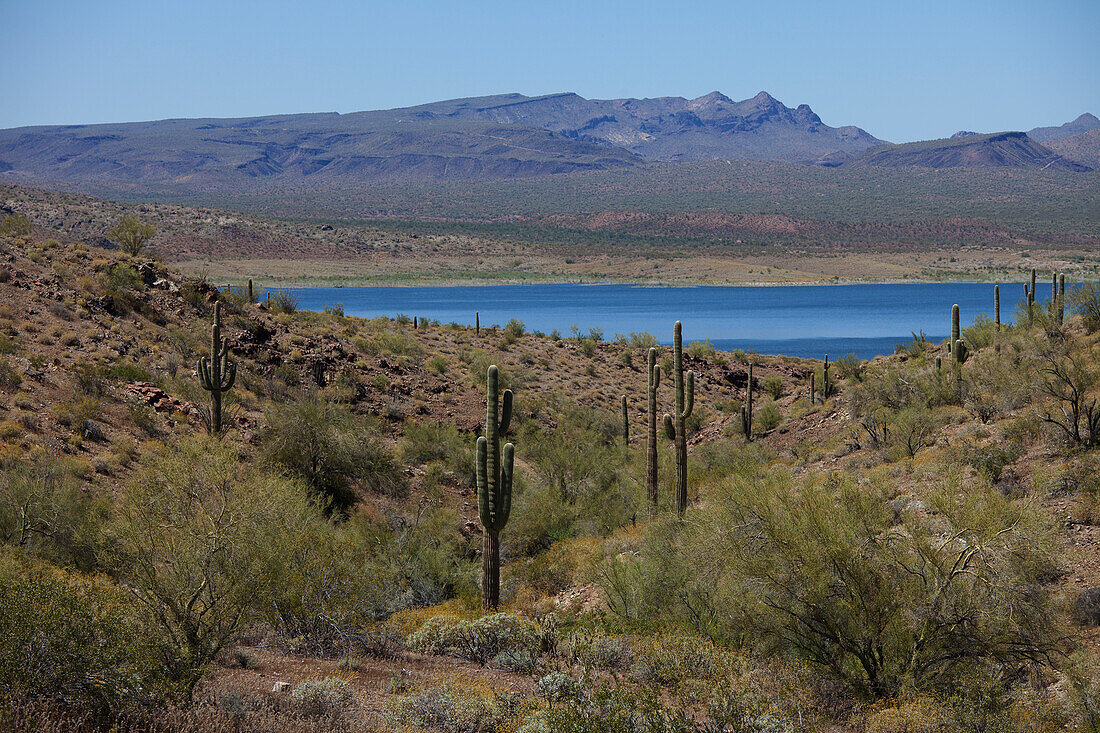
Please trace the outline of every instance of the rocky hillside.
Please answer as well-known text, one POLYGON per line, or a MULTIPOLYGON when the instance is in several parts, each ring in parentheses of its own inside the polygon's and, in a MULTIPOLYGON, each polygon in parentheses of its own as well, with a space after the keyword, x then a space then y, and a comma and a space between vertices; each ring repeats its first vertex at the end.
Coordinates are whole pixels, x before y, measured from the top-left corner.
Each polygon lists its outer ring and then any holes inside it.
POLYGON ((1004 132, 988 134, 956 134, 951 138, 894 145, 876 146, 856 155, 837 154, 821 159, 820 164, 832 167, 847 166, 955 168, 997 168, 1006 167, 1045 170, 1051 169, 1080 172, 1090 171, 1090 167, 1069 159, 1036 142, 1023 132, 1004 132))
POLYGON ((1068 137, 1092 130, 1100 129, 1100 119, 1090 113, 1083 113, 1075 119, 1060 126, 1038 127, 1028 131, 1028 136, 1038 142, 1045 143, 1050 141, 1068 137))
POLYGON ((1088 166, 1095 170, 1100 170, 1100 127, 1065 137, 1049 140, 1044 143, 1046 147, 1066 158, 1088 166))

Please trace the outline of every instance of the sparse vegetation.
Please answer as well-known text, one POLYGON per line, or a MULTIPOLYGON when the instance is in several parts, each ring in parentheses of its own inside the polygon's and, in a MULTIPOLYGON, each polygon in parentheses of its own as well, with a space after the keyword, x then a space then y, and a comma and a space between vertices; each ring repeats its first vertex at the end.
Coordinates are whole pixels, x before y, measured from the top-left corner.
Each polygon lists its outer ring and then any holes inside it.
POLYGON ((1100 580, 1091 562, 1100 508, 1095 421, 1097 342, 1070 288, 1063 323, 1036 305, 1031 322, 959 324, 968 357, 957 364, 919 334, 898 353, 866 363, 847 356, 830 363, 828 400, 808 404, 809 374, 821 385, 823 362, 720 352, 704 342, 679 355, 640 333, 609 343, 577 328, 571 340, 554 340, 516 325, 484 331, 269 308, 224 295, 223 341, 234 344, 236 431, 212 440, 193 409, 207 398, 194 374, 216 293, 202 280, 183 281, 159 264, 81 245, 36 245, 24 237, 13 248, 0 316, 0 407, 0 636, 0 727, 28 729, 27 719, 59 729, 326 730, 414 729, 548 731, 594 730, 1085 731, 1096 721, 1094 633, 1100 580), (498 609, 483 609, 483 529, 476 496, 478 444, 490 399, 487 372, 497 365, 497 411, 505 386, 517 394, 506 440, 515 443, 507 524, 499 534, 498 609), (658 438, 658 418, 676 402, 676 381, 684 381, 681 429, 691 470, 683 516, 675 479, 679 449, 658 438), (754 369, 753 442, 738 433, 745 363, 754 369), (653 391, 653 446, 638 438, 648 401, 646 366, 666 372, 653 391), (94 277, 55 279, 88 260, 94 277), (623 395, 632 441, 623 442, 623 395))

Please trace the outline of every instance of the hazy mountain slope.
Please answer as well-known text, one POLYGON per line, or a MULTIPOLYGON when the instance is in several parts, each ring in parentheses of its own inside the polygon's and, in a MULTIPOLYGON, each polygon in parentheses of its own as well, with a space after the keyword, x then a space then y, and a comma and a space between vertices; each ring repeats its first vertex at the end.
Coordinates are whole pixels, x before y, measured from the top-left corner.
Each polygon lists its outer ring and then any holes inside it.
POLYGON ((328 183, 351 183, 381 180, 430 180, 500 178, 632 165, 640 160, 627 151, 563 136, 544 130, 479 120, 426 119, 386 112, 378 113, 293 115, 242 119, 169 120, 153 122, 100 125, 22 128, 0 131, 0 159, 9 169, 9 177, 62 181, 134 184, 178 184, 197 190, 241 189, 266 179, 328 183))
POLYGON ((1053 151, 1070 159, 1088 166, 1096 170, 1100 170, 1100 127, 1070 136, 1047 141, 1044 145, 1053 151))
POLYGON ((571 93, 529 98, 517 94, 464 101, 468 104, 443 103, 415 109, 424 113, 491 120, 498 123, 530 125, 549 129, 571 138, 596 141, 624 148, 650 160, 759 159, 807 162, 834 151, 858 151, 882 142, 858 127, 834 128, 824 124, 806 104, 791 110, 764 91, 750 99, 736 102, 716 91, 699 98, 666 97, 650 99, 589 100, 571 93))
POLYGON ((822 162, 827 165, 895 167, 912 166, 932 168, 975 167, 983 168, 1006 167, 1037 169, 1055 169, 1083 172, 1091 168, 1068 159, 1031 139, 1024 132, 1004 132, 980 135, 971 135, 896 145, 877 146, 857 155, 842 159, 835 156, 822 162))
POLYGON ((195 191, 243 191, 269 188, 272 182, 304 191, 314 186, 450 180, 503 179, 635 165, 643 160, 739 159, 812 160, 837 150, 853 152, 881 142, 858 128, 830 128, 804 105, 792 111, 765 93, 739 103, 715 93, 697 99, 587 100, 572 93, 530 98, 515 94, 440 102, 411 108, 346 114, 309 114, 230 119, 183 119, 117 124, 34 127, 0 130, 0 169, 8 180, 133 187, 170 186, 195 191))
POLYGON ((1100 128, 1100 119, 1090 113, 1084 113, 1072 121, 1059 126, 1038 127, 1031 130, 1026 134, 1034 140, 1044 143, 1048 141, 1067 137, 1091 130, 1100 128))

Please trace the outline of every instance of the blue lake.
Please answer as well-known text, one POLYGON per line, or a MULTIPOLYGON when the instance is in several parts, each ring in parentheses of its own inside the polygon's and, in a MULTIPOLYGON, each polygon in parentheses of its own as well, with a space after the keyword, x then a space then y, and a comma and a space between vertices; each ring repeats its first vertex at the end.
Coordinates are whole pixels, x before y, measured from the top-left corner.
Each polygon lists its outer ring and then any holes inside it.
MULTIPOLYGON (((849 353, 865 358, 893 352, 896 345, 909 340, 912 332, 924 331, 929 338, 939 341, 948 337, 952 304, 959 304, 964 327, 980 314, 993 315, 993 283, 916 283, 756 287, 715 286, 675 287, 558 284, 437 287, 320 287, 293 289, 301 308, 317 311, 341 302, 346 314, 365 317, 406 315, 471 325, 478 310, 482 326, 505 323, 514 317, 524 322, 528 329, 568 336, 574 324, 586 335, 591 328, 602 329, 605 338, 647 330, 664 343, 671 343, 673 321, 682 320, 685 342, 709 338, 716 348, 754 350, 761 353, 821 358, 826 352, 833 358, 849 353)), ((1002 319, 1008 321, 1023 293, 1023 285, 1015 283, 1001 286, 1002 319)))

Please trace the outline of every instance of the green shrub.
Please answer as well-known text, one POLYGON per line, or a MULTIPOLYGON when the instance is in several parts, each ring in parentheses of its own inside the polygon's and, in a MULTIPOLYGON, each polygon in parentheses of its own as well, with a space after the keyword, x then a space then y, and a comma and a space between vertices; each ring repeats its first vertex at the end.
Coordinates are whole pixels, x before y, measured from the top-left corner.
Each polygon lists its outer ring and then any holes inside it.
POLYGON ((470 447, 473 440, 450 423, 434 422, 408 422, 405 426, 405 435, 400 444, 400 453, 403 460, 410 463, 425 464, 435 461, 443 462, 446 467, 455 473, 469 486, 474 486, 475 473, 474 454, 470 447))
POLYGON ((519 338, 525 335, 526 331, 525 324, 519 320, 514 318, 509 320, 504 329, 504 334, 509 343, 513 343, 519 338))
POLYGON ((328 501, 335 510, 344 511, 356 501, 354 486, 360 485, 369 490, 392 495, 400 494, 405 488, 404 474, 389 451, 382 445, 381 436, 362 419, 354 415, 344 406, 326 401, 317 395, 311 395, 299 403, 287 405, 272 405, 265 415, 265 425, 260 434, 261 452, 264 460, 302 478, 311 490, 328 501))
POLYGON ((489 660, 506 651, 527 650, 537 650, 538 632, 536 623, 515 614, 500 612, 472 620, 461 619, 451 616, 437 616, 430 619, 419 629, 411 634, 406 640, 410 648, 428 654, 448 654, 473 661, 484 666, 489 660))
POLYGON ((151 631, 143 612, 129 592, 99 577, 85 576, 24 558, 9 549, 0 549, 0 670, 0 699, 21 696, 53 699, 65 706, 88 706, 102 714, 123 707, 148 703, 165 691, 151 631))
POLYGON ((348 713, 354 702, 354 694, 348 682, 336 677, 327 677, 319 680, 308 680, 295 686, 289 696, 290 704, 305 714, 320 717, 340 717, 348 713))
POLYGON ((783 381, 781 377, 777 375, 768 375, 763 379, 762 384, 764 392, 770 396, 773 400, 777 400, 782 396, 784 387, 783 381))
POLYGON ((259 615, 274 591, 282 586, 287 560, 298 555, 302 540, 321 519, 302 488, 281 478, 253 470, 242 470, 237 450, 222 441, 206 437, 191 438, 157 452, 131 480, 121 498, 110 530, 117 546, 111 557, 114 569, 144 606, 152 611, 161 632, 159 650, 171 676, 188 695, 206 667, 244 624, 259 615))
POLYGON ((1074 287, 1070 288, 1066 294, 1066 302, 1071 311, 1080 315, 1086 331, 1091 334, 1100 331, 1100 282, 1086 282, 1074 287))
POLYGON ((777 404, 773 400, 766 401, 754 410, 754 421, 759 424, 762 430, 766 432, 774 429, 780 425, 782 421, 782 414, 777 404))
POLYGON ((7 216, 0 222, 0 236, 10 237, 25 236, 29 235, 32 231, 32 224, 26 215, 19 213, 15 213, 7 216))
POLYGON ((298 298, 288 291, 284 290, 271 290, 265 292, 265 301, 268 308, 275 313, 292 314, 296 312, 298 308, 299 302, 298 298))

